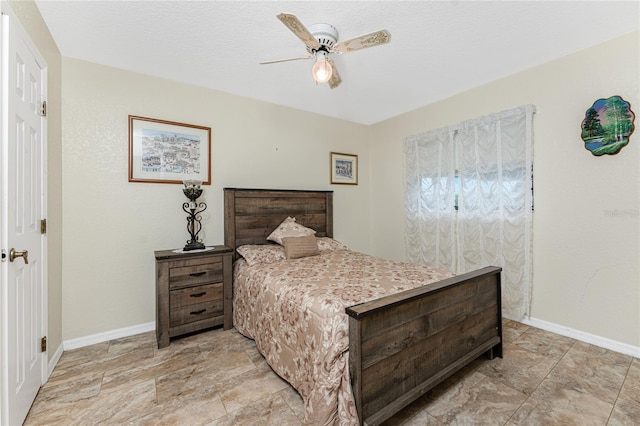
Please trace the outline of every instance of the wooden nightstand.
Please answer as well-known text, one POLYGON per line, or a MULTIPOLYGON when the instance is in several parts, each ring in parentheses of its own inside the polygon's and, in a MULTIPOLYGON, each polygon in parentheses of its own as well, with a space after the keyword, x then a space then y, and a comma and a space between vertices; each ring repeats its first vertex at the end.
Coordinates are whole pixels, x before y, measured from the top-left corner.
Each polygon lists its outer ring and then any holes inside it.
POLYGON ((176 253, 172 250, 154 251, 156 262, 156 333, 158 348, 169 346, 170 338, 220 325, 226 330, 232 328, 232 248, 225 246, 213 246, 204 251, 176 253))

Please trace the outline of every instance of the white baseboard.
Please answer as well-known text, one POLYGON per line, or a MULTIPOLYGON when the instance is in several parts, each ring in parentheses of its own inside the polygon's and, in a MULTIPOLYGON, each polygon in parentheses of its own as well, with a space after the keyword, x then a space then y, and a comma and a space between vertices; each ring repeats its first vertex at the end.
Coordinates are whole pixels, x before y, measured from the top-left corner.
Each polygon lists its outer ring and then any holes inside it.
MULTIPOLYGON (((571 328, 535 318, 528 317, 518 321, 527 325, 538 328, 558 334, 634 357, 640 358, 640 347, 634 346, 580 331, 571 328)), ((53 357, 49 363, 49 375, 50 375, 61 356, 63 351, 75 349, 115 339, 155 330, 155 321, 105 332, 74 339, 65 340, 62 345, 58 347, 53 357)))
POLYGON ((155 321, 137 325, 95 334, 87 336, 63 341, 63 346, 65 351, 100 343, 111 340, 130 336, 146 332, 155 330, 155 321))
POLYGON ((571 338, 617 352, 635 357, 640 359, 640 347, 635 346, 623 343, 588 333, 573 329, 553 323, 534 318, 529 317, 519 321, 525 324, 571 338))
POLYGON ((61 357, 64 351, 63 348, 63 343, 61 343, 57 348, 48 364, 47 373, 47 378, 49 378, 53 372, 54 369, 61 357))
POLYGON ((51 359, 48 363, 46 376, 47 380, 52 374, 64 351, 78 348, 119 338, 131 336, 137 334, 155 330, 155 321, 149 323, 141 324, 134 326, 118 329, 83 337, 64 341, 58 346, 51 359))

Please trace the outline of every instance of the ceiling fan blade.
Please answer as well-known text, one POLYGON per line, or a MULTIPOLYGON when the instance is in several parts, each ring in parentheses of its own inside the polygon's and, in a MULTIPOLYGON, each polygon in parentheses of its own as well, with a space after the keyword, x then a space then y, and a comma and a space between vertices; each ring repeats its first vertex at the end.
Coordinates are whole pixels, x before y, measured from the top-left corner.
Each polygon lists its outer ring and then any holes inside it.
POLYGON ((339 54, 347 53, 353 51, 371 47, 383 44, 389 43, 392 35, 386 30, 381 30, 344 41, 339 42, 334 45, 332 49, 332 52, 339 54))
POLYGON ((328 82, 330 89, 333 89, 337 87, 341 84, 342 80, 335 65, 334 61, 330 60, 329 62, 331 63, 332 67, 332 75, 328 82))
POLYGON ((305 44, 309 49, 316 49, 316 50, 320 48, 320 44, 304 25, 299 21, 297 17, 291 14, 280 13, 276 17, 305 44))
POLYGON ((298 57, 275 60, 265 61, 260 62, 260 64, 270 64, 275 63, 292 61, 301 60, 305 60, 310 59, 314 57, 313 55, 309 55, 309 56, 302 57, 298 57))

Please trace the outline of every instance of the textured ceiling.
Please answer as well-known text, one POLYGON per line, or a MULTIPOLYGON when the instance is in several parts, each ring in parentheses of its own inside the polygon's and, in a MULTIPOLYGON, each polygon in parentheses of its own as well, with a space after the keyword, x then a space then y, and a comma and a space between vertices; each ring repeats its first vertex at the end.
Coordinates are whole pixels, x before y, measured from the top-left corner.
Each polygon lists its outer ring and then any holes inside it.
POLYGON ((375 123, 486 83, 589 47, 640 28, 640 2, 633 1, 345 1, 59 1, 35 0, 63 56, 184 82, 229 93, 365 124, 375 123), (391 43, 334 57, 343 81, 342 85, 331 91, 326 84, 317 85, 311 76, 312 60, 260 65, 260 61, 306 55, 305 46, 275 16, 281 12, 294 14, 306 27, 322 21, 338 28, 340 41, 381 29, 388 29, 392 35, 391 43))

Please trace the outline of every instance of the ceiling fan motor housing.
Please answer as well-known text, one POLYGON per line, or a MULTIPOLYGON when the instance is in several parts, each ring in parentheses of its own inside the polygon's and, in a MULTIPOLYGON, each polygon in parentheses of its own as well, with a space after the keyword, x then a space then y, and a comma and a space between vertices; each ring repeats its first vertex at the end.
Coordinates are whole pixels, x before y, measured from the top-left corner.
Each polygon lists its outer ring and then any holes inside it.
POLYGON ((329 24, 324 23, 312 24, 314 25, 309 26, 308 30, 318 42, 322 47, 319 49, 311 49, 307 47, 308 51, 313 54, 318 50, 330 51, 333 46, 337 41, 338 37, 338 32, 336 28, 329 24))

